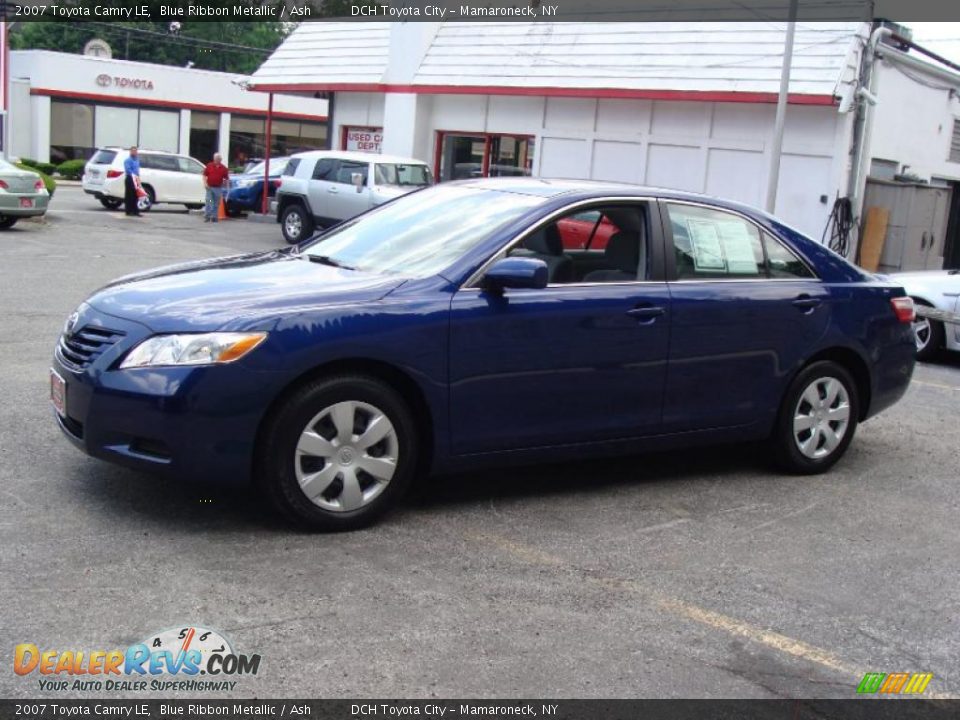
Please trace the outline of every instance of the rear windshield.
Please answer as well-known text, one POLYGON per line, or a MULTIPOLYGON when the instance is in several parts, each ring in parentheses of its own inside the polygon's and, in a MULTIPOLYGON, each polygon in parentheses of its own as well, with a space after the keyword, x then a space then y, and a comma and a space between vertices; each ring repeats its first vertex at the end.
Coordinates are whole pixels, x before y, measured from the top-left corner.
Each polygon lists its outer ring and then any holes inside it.
POLYGON ((425 186, 431 184, 431 175, 427 166, 420 164, 375 163, 375 183, 382 185, 413 186, 425 186))
POLYGON ((104 150, 98 150, 91 159, 90 162, 94 164, 111 164, 114 160, 117 154, 117 152, 113 150, 104 150))

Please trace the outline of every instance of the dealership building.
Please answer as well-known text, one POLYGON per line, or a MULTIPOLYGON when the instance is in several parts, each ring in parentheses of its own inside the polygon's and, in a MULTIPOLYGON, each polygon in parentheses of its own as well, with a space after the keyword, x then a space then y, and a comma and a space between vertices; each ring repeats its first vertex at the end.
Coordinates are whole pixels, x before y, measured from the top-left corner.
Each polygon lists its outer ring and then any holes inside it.
MULTIPOLYGON (((784 23, 625 23, 314 22, 301 24, 251 77, 251 88, 277 97, 331 93, 331 144, 335 147, 412 156, 429 162, 440 180, 482 176, 515 175, 613 180, 709 193, 763 207, 774 144, 776 108, 786 32, 784 23)), ((943 222, 932 264, 958 230, 946 227, 960 173, 960 134, 958 130, 960 74, 920 59, 915 51, 880 36, 876 61, 864 61, 874 28, 870 23, 806 22, 797 24, 775 213, 813 237, 822 237, 836 197, 864 198, 868 176, 881 183, 908 173, 939 192, 934 211, 943 222), (864 101, 865 64, 873 71, 871 103, 864 101)), ((891 256, 885 266, 895 270, 900 260, 891 256)))
MULTIPOLYGON (((10 51, 10 155, 57 163, 72 158, 88 159, 97 147, 138 145, 144 148, 187 154, 205 161, 218 151, 233 164, 264 156, 268 97, 245 90, 248 76, 210 71, 39 50, 10 51)), ((276 96, 272 109, 271 152, 275 155, 325 147, 327 139, 327 100, 311 97, 276 96)))

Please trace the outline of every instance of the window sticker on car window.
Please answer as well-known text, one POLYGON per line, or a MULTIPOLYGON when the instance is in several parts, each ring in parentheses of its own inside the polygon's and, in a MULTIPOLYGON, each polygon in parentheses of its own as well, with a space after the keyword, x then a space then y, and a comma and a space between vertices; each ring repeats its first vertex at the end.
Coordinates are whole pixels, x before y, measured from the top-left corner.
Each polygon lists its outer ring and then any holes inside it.
POLYGON ((724 272, 737 275, 759 275, 759 266, 754 251, 754 240, 745 224, 735 220, 709 220, 689 218, 686 223, 692 250, 695 271, 712 272, 724 272))
POLYGON ((686 223, 694 259, 695 270, 702 271, 726 271, 726 264, 717 223, 713 221, 688 218, 686 223))
POLYGON ((759 269, 757 259, 754 253, 754 239, 743 222, 734 220, 717 222, 718 230, 721 240, 727 264, 727 270, 730 274, 747 275, 759 275, 759 269))

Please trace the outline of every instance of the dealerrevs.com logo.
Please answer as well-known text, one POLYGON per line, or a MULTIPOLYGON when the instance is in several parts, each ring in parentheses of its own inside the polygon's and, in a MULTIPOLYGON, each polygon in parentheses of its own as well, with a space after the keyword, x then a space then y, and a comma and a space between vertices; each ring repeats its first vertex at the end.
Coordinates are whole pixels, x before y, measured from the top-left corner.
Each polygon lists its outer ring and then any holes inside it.
POLYGON ((14 672, 21 677, 36 676, 40 691, 117 691, 121 692, 138 691, 233 691, 238 683, 235 677, 258 674, 261 658, 259 654, 238 654, 223 634, 201 627, 182 627, 156 633, 124 650, 109 650, 43 649, 32 643, 21 643, 14 647, 14 672))

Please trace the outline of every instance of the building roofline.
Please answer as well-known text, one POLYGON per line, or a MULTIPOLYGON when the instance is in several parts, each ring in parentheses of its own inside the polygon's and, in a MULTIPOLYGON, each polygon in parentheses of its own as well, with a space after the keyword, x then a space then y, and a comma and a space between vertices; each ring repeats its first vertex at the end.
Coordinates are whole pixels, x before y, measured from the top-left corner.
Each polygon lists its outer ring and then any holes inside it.
MULTIPOLYGON (((384 83, 251 83, 248 88, 252 91, 271 93, 320 92, 359 92, 425 94, 533 96, 616 99, 678 100, 775 104, 779 98, 777 92, 641 89, 601 87, 501 86, 430 85, 422 84, 403 85, 384 83)), ((834 95, 817 94, 789 93, 788 100, 789 104, 831 106, 837 104, 834 95)))

